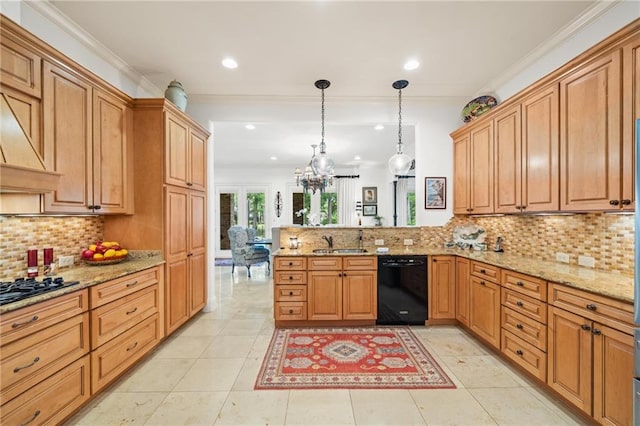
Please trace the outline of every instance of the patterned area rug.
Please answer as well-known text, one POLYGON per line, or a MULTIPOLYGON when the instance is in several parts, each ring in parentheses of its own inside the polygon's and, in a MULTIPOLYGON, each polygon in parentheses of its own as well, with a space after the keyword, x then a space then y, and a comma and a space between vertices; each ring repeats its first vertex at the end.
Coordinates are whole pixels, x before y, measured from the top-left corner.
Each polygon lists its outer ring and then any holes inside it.
POLYGON ((276 329, 256 381, 254 389, 328 389, 332 388, 363 389, 407 389, 456 388, 453 383, 408 327, 368 327, 366 328, 319 328, 297 329, 276 329))

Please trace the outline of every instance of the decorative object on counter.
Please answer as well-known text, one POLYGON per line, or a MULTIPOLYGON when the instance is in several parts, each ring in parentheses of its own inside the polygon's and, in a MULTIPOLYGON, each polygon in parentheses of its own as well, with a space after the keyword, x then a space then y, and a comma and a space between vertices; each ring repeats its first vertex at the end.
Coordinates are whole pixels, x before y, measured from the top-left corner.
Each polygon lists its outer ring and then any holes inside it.
POLYGON ((294 172, 298 186, 302 185, 305 192, 311 190, 314 194, 319 189, 321 193, 329 186, 333 184, 333 179, 335 175, 334 168, 334 162, 326 153, 326 144, 324 140, 325 132, 324 124, 325 118, 325 101, 324 90, 330 86, 329 80, 317 80, 314 85, 322 91, 321 122, 321 135, 320 152, 317 156, 315 153, 316 144, 311 145, 313 149, 313 155, 310 161, 306 167, 303 174, 298 166, 294 172))
POLYGON ((280 389, 454 389, 455 385, 419 340, 408 327, 373 327, 361 328, 344 328, 276 329, 273 336, 257 378, 254 389, 259 390, 280 389))
POLYGON ((499 236, 498 235, 493 251, 496 252, 504 252, 502 245, 503 241, 503 237, 499 236))
POLYGON ((275 208, 276 216, 279 217, 281 216, 283 204, 282 196, 280 191, 277 191, 274 204, 275 208))
POLYGON ((289 248, 292 249, 298 249, 300 242, 296 236, 289 238, 289 248))
POLYGON ((408 155, 403 153, 402 146, 402 109, 401 102, 402 90, 408 86, 409 82, 406 80, 397 80, 391 86, 398 91, 398 118, 399 116, 397 152, 388 160, 389 169, 393 175, 405 175, 410 169, 412 164, 412 160, 408 155))
POLYGON ((126 260, 128 254, 128 250, 121 247, 118 242, 97 241, 86 249, 82 251, 81 256, 82 260, 87 264, 95 265, 96 264, 109 264, 118 263, 126 260))
POLYGON ((446 209, 446 177, 425 177, 425 209, 446 209))
POLYGON ((165 98, 169 100, 179 109, 184 112, 186 111, 188 97, 186 93, 183 88, 182 84, 176 80, 172 80, 165 91, 165 98))
POLYGON ((493 96, 485 95, 476 98, 472 100, 466 104, 462 111, 462 117, 464 122, 466 123, 471 121, 483 114, 492 108, 497 105, 497 100, 493 96))
POLYGON ((377 216, 377 205, 364 205, 363 208, 363 216, 377 216))
POLYGON ((27 277, 34 277, 38 276, 38 260, 37 249, 32 248, 27 251, 27 277))
POLYGON ((474 243, 473 245, 473 249, 477 251, 486 251, 487 249, 487 244, 485 243, 474 243))
POLYGON ((128 256, 124 256, 116 258, 104 258, 100 260, 85 259, 83 258, 82 260, 84 264, 92 266, 104 266, 108 265, 117 264, 125 261, 128 260, 128 256))
POLYGON ((453 240, 456 245, 460 248, 465 249, 472 248, 476 244, 480 244, 484 243, 486 236, 486 232, 484 228, 471 224, 465 225, 454 228, 453 235, 453 240))
POLYGON ((374 216, 375 226, 382 226, 383 217, 379 216, 377 214, 374 216))
POLYGON ((53 251, 53 248, 46 248, 43 250, 44 268, 44 274, 48 276, 53 274, 55 267, 53 251))
POLYGON ((363 204, 366 205, 377 204, 377 187, 363 187, 362 190, 362 196, 363 204))
POLYGON ((455 248, 456 244, 451 240, 450 241, 446 241, 444 244, 444 247, 448 249, 455 248))

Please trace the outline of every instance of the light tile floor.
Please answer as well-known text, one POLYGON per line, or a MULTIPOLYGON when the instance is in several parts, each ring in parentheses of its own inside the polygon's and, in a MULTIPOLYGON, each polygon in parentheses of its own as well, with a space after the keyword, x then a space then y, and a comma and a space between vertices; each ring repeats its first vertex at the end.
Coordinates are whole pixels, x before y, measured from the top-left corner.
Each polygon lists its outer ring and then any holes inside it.
POLYGON ((200 314, 170 337, 138 366, 115 383, 68 422, 74 425, 118 425, 122 424, 171 425, 461 425, 573 425, 582 423, 533 386, 530 382, 479 343, 456 327, 412 327, 413 331, 456 384, 457 390, 295 390, 254 391, 253 386, 274 328, 272 311, 273 283, 262 267, 253 267, 252 279, 247 279, 245 270, 239 267, 232 276, 230 267, 215 267, 215 292, 217 304, 215 311, 200 314))

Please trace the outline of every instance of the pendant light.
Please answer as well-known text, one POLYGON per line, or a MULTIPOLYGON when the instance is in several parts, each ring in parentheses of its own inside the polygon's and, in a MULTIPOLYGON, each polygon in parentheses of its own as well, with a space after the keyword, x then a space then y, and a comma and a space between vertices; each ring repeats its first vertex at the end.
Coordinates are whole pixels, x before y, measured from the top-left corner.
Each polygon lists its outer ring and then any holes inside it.
POLYGON ((322 177, 330 178, 334 176, 334 162, 326 153, 326 144, 324 140, 324 129, 325 103, 324 90, 330 86, 330 82, 327 80, 318 80, 314 83, 316 88, 321 89, 322 95, 321 120, 321 134, 320 153, 312 159, 311 166, 315 174, 322 177))
POLYGON ((405 175, 411 168, 412 159, 402 151, 402 117, 401 98, 402 90, 408 86, 409 82, 406 80, 398 80, 393 83, 392 87, 398 91, 399 115, 398 137, 397 152, 388 161, 390 172, 395 175, 405 175))

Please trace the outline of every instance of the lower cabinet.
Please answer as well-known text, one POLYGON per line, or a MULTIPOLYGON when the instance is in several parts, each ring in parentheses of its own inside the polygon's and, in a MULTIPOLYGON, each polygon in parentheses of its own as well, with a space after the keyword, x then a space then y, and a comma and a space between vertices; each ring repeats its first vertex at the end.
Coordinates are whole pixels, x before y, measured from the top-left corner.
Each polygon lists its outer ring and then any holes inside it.
POLYGON ((274 317, 276 325, 284 323, 287 321, 303 321, 307 319, 307 270, 306 272, 307 260, 305 257, 283 257, 275 256, 273 264, 274 294, 274 317))
POLYGON ((456 291, 455 289, 456 299, 456 319, 462 324, 468 327, 469 325, 469 313, 470 305, 469 301, 470 293, 470 260, 463 258, 457 256, 455 262, 456 268, 455 275, 456 291))
POLYGON ((501 343, 500 330, 501 326, 500 309, 500 285, 482 278, 470 275, 469 294, 469 328, 480 337, 495 348, 500 348, 501 343))
POLYGON ((455 256, 431 256, 429 268, 428 305, 429 303, 428 315, 429 319, 435 319, 439 320, 456 318, 456 263, 455 256))

